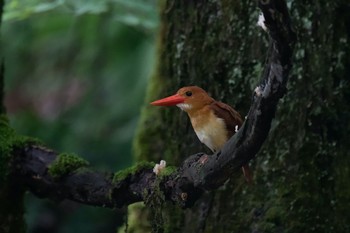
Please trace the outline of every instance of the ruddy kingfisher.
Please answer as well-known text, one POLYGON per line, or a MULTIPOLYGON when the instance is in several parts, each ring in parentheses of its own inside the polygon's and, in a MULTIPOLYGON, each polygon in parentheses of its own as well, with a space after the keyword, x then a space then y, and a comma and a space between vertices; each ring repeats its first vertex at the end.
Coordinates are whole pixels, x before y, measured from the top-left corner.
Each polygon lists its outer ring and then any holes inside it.
MULTIPOLYGON (((242 124, 242 119, 239 113, 233 109, 233 108, 226 104, 215 100, 207 94, 208 93, 201 88, 196 86, 187 86, 189 87, 184 87, 178 90, 176 94, 153 102, 150 104, 157 106, 177 106, 188 114, 192 125, 195 132, 200 141, 208 147, 214 153, 222 148, 225 143, 238 131, 242 124)), ((251 177, 248 164, 242 167, 243 173, 248 183, 251 183, 252 178, 251 177)))

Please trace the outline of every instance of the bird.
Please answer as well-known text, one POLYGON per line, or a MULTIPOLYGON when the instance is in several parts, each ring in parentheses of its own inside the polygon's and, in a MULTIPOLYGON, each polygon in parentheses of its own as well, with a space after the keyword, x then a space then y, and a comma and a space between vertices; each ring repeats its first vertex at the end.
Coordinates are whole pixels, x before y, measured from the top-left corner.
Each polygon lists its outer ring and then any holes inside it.
MULTIPOLYGON (((187 113, 193 128, 199 140, 209 148, 214 153, 221 149, 224 145, 238 130, 241 126, 243 122, 241 115, 229 105, 216 100, 209 96, 207 92, 198 86, 187 86, 179 89, 174 95, 151 102, 151 105, 158 106, 176 106, 187 113)), ((248 164, 241 167, 245 178, 248 183, 252 183, 252 180, 248 164)))

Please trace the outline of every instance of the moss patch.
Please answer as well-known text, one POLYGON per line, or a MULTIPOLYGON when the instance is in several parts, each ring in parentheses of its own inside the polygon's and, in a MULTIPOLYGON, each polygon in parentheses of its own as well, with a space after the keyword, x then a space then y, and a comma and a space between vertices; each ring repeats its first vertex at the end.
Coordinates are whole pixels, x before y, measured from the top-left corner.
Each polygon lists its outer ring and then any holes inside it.
POLYGON ((150 233, 152 232, 151 225, 148 220, 149 212, 148 208, 147 208, 143 202, 140 202, 129 205, 128 208, 127 221, 123 226, 118 229, 117 233, 131 232, 134 233, 150 233))
POLYGON ((166 177, 170 175, 176 171, 177 171, 177 167, 173 166, 168 166, 166 167, 160 171, 159 176, 160 177, 166 177))
POLYGON ((15 137, 15 133, 14 130, 9 127, 8 124, 9 123, 7 117, 4 115, 0 115, 0 190, 1 188, 5 182, 8 172, 8 168, 7 170, 8 165, 8 161, 10 157, 10 153, 12 145, 13 138, 15 137))
POLYGON ((136 172, 142 169, 150 169, 154 167, 155 165, 155 163, 154 162, 150 162, 142 161, 133 166, 127 168, 120 171, 116 172, 113 178, 113 183, 115 183, 120 182, 120 181, 125 179, 127 176, 136 174, 136 172))
MULTIPOLYGON (((128 232, 164 232, 163 206, 165 203, 164 199, 164 195, 160 188, 160 183, 162 182, 163 178, 168 176, 175 172, 177 168, 173 166, 168 166, 160 172, 156 180, 155 186, 152 193, 149 193, 145 190, 144 196, 145 200, 145 204, 141 203, 135 204, 136 208, 129 208, 128 215, 128 226, 127 228, 128 232)), ((141 162, 131 167, 115 173, 114 177, 113 182, 119 182, 125 179, 129 176, 135 174, 142 169, 152 169, 156 164, 152 162, 141 162)), ((125 226, 119 230, 119 232, 126 229, 125 226)))
POLYGON ((11 151, 15 148, 20 148, 30 144, 41 144, 43 143, 34 138, 26 137, 27 136, 16 135, 15 131, 9 126, 9 122, 8 118, 4 114, 0 115, 0 188, 6 183, 7 177, 9 171, 8 170, 9 161, 11 156, 11 151))
POLYGON ((66 175, 80 168, 88 166, 89 164, 88 162, 75 154, 69 153, 63 153, 58 155, 54 162, 49 166, 49 170, 48 171, 51 176, 55 179, 61 178, 61 177, 66 175))
POLYGON ((31 138, 23 136, 16 135, 15 131, 9 126, 9 121, 6 115, 1 114, 0 117, 0 201, 1 205, 0 212, 0 231, 5 233, 10 232, 25 232, 26 228, 26 225, 23 218, 24 211, 23 200, 24 191, 20 187, 13 189, 9 180, 10 168, 11 153, 14 148, 21 148, 27 145, 32 144, 41 144, 38 140, 31 138))

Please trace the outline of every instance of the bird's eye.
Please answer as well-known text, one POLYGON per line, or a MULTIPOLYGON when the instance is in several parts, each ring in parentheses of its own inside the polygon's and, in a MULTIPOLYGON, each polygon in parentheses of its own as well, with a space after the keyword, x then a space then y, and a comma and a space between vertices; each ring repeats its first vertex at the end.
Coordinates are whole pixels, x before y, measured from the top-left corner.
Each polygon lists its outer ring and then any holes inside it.
POLYGON ((187 94, 185 95, 189 97, 192 96, 192 92, 190 91, 188 91, 184 94, 187 94))

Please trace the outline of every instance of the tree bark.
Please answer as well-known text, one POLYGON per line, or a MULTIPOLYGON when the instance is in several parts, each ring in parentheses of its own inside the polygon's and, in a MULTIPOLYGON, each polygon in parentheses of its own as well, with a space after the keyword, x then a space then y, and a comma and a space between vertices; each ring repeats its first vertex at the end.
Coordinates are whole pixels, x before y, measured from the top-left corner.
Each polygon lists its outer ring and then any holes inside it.
MULTIPOLYGON (((244 183, 241 175, 235 175, 222 187, 213 193, 206 194, 190 209, 184 212, 176 207, 167 206, 163 211, 165 232, 306 232, 312 231, 323 232, 349 232, 349 218, 345 211, 350 208, 350 186, 348 181, 350 160, 348 155, 349 147, 346 134, 350 128, 348 121, 350 114, 349 104, 349 83, 347 79, 349 72, 349 34, 350 30, 349 3, 344 0, 338 0, 334 2, 288 2, 289 7, 298 36, 296 48, 288 91, 277 111, 276 119, 272 123, 272 128, 269 138, 251 165, 254 175, 255 183, 251 186, 244 183)), ((264 50, 267 46, 265 33, 256 26, 258 15, 255 3, 250 1, 206 1, 202 2, 180 1, 166 1, 161 11, 161 26, 158 52, 159 64, 150 84, 147 98, 149 102, 174 93, 180 86, 197 85, 209 91, 213 97, 235 106, 243 116, 247 114, 251 98, 251 92, 258 86, 257 74, 262 73, 264 50)), ((186 115, 177 109, 144 107, 138 135, 135 141, 135 151, 138 159, 157 160, 164 159, 170 164, 179 165, 191 151, 205 150, 196 137, 186 115)))

